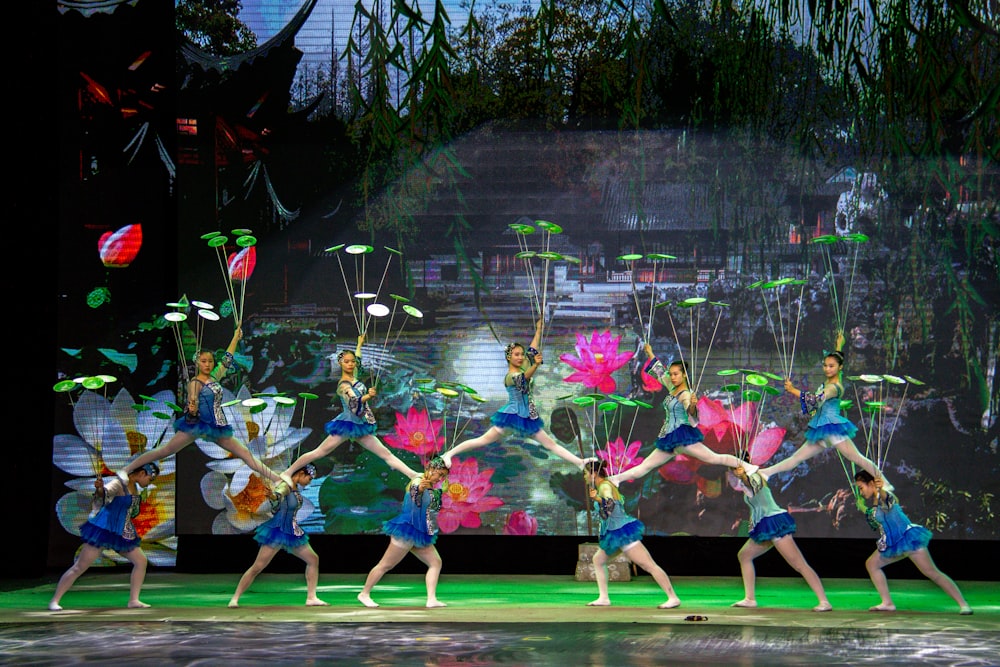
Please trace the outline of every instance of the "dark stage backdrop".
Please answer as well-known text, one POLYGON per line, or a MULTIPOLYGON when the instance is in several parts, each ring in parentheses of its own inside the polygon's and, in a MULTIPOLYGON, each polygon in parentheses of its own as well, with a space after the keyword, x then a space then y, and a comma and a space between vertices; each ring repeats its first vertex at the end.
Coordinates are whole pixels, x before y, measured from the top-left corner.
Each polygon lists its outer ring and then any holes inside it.
MULTIPOLYGON (((663 361, 685 360, 698 391, 700 427, 710 448, 727 454, 745 450, 761 465, 791 456, 802 443, 807 419, 780 379, 812 391, 823 381, 821 363, 840 329, 847 335, 843 411, 859 428, 855 444, 882 465, 911 519, 932 529, 942 542, 994 548, 999 524, 991 509, 998 471, 995 422, 996 294, 956 302, 954 273, 976 280, 982 266, 925 261, 922 228, 938 219, 901 194, 915 189, 891 175, 854 163, 803 162, 803 169, 820 175, 813 186, 791 188, 766 150, 726 131, 702 132, 667 127, 627 133, 481 124, 446 145, 447 160, 461 167, 461 188, 434 176, 432 159, 397 174, 376 206, 401 209, 408 231, 375 226, 352 177, 311 192, 298 181, 318 169, 319 123, 302 115, 263 128, 254 105, 276 76, 279 47, 245 67, 234 89, 217 88, 210 64, 178 65, 172 35, 155 38, 122 27, 171 20, 163 4, 141 2, 89 17, 70 10, 57 20, 62 49, 76 56, 60 68, 58 107, 61 112, 57 339, 47 564, 60 567, 72 559, 95 479, 171 438, 179 400, 179 359, 188 364, 196 347, 225 348, 239 319, 245 334, 224 385, 225 417, 263 463, 279 471, 323 441, 325 423, 340 413, 335 356, 364 334, 361 380, 379 392, 372 404, 382 443, 417 471, 429 458, 489 429, 489 417, 506 402, 504 345, 530 342, 536 319, 543 318, 543 363, 533 382, 534 403, 554 440, 576 455, 605 457, 619 470, 648 458, 664 418, 665 388, 643 371, 647 341, 663 361), (242 117, 226 107, 219 90, 247 97, 242 117), (425 184, 420 196, 400 196, 415 180, 425 184)), ((597 538, 582 474, 529 439, 512 436, 454 459, 439 519, 442 541, 456 550, 514 544, 518 553, 597 538)), ((137 520, 151 563, 183 566, 186 545, 253 543, 248 534, 269 516, 269 484, 213 443, 199 441, 166 460, 137 520)), ((727 469, 683 456, 622 487, 628 511, 642 520, 650 538, 743 538, 749 513, 727 469)), ((358 538, 379 543, 381 522, 398 513, 407 479, 357 443, 345 443, 317 462, 318 476, 305 491, 300 525, 338 551, 358 538)), ((794 514, 801 538, 873 543, 874 536, 855 504, 852 465, 831 450, 770 481, 776 500, 794 514)), ((930 163, 907 174, 915 183, 932 180, 930 163)), ((952 209, 955 216, 978 214, 968 205, 952 209)), ((560 554, 569 569, 576 554, 560 554)))

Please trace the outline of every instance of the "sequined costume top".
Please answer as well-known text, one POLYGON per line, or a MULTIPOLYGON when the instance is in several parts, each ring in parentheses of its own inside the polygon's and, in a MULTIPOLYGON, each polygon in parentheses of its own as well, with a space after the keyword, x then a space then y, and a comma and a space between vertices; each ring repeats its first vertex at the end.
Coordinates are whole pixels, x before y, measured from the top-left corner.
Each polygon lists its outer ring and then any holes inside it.
POLYGON ((883 491, 883 496, 874 507, 866 509, 866 518, 870 526, 879 533, 877 548, 884 557, 891 558, 903 555, 927 546, 932 538, 933 533, 925 527, 912 522, 903 511, 894 495, 883 491))
POLYGON ((353 382, 341 380, 338 386, 338 395, 341 402, 342 410, 334 419, 326 423, 324 428, 328 435, 338 435, 348 438, 357 438, 377 432, 376 418, 367 401, 361 400, 368 392, 366 385, 356 378, 353 382))
MULTIPOLYGON (((663 402, 666 418, 657 437, 662 437, 675 430, 682 425, 697 426, 697 420, 689 414, 688 409, 690 401, 691 392, 686 389, 675 394, 669 390, 663 402)), ((670 390, 669 382, 668 367, 664 366, 658 358, 654 357, 647 364, 644 371, 657 379, 670 390)))
POLYGON ((754 473, 747 482, 743 482, 744 500, 750 510, 750 528, 749 535, 755 542, 762 543, 795 532, 797 528, 793 518, 785 509, 778 506, 767 483, 758 473, 754 473))
MULTIPOLYGON (((536 433, 544 427, 544 422, 540 417, 533 400, 531 392, 531 379, 527 378, 523 369, 506 373, 504 383, 509 401, 492 416, 491 423, 500 428, 511 429, 524 436, 530 436, 536 433)), ((529 347, 527 351, 529 355, 539 354, 535 348, 529 347)))
POLYGON ((418 475, 408 484, 403 502, 401 514, 383 523, 383 533, 412 544, 417 547, 425 547, 435 543, 438 535, 437 517, 442 505, 442 490, 433 488, 419 490, 423 475, 418 475))
POLYGON ((234 363, 234 356, 227 352, 218 366, 213 370, 207 383, 195 378, 189 383, 189 391, 197 391, 198 414, 194 415, 187 413, 174 422, 175 431, 181 431, 207 440, 214 441, 220 438, 233 436, 233 430, 228 422, 223 410, 223 388, 218 379, 226 374, 234 363))
POLYGON ((301 490, 297 488, 279 500, 272 501, 272 508, 273 516, 255 529, 254 539, 260 544, 283 549, 290 552, 309 542, 308 536, 298 523, 297 515, 304 502, 301 490))
MULTIPOLYGON (((665 419, 654 444, 657 448, 671 454, 676 448, 703 441, 703 435, 696 427, 697 421, 688 411, 692 395, 690 391, 686 389, 675 393, 669 391, 662 404, 665 411, 665 419)), ((666 388, 670 383, 668 367, 663 365, 659 358, 653 357, 647 363, 643 371, 657 378, 666 388)))
POLYGON ((857 427, 841 414, 840 399, 844 392, 843 385, 839 382, 834 385, 836 390, 834 397, 826 398, 825 392, 826 384, 821 385, 815 393, 800 392, 800 403, 803 414, 813 414, 808 423, 805 435, 806 441, 819 442, 831 437, 838 441, 847 438, 853 438, 857 431, 857 427))
POLYGON ((141 541, 132 520, 140 514, 141 495, 132 495, 126 486, 117 476, 104 484, 104 493, 95 493, 93 507, 97 512, 80 527, 80 536, 86 543, 101 549, 111 549, 123 554, 140 546, 141 541))
POLYGON ((644 526, 641 521, 629 515, 625 510, 623 497, 617 488, 609 481, 605 479, 599 483, 597 489, 598 497, 593 500, 594 509, 598 513, 600 525, 599 534, 599 543, 602 550, 609 555, 613 554, 622 548, 641 539, 644 533, 644 526))

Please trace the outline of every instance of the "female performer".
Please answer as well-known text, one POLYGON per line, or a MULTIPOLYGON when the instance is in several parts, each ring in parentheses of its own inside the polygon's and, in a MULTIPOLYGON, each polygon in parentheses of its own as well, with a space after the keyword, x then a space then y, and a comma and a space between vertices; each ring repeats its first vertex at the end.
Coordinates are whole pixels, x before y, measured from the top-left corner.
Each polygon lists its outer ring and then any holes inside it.
POLYGON ((524 437, 528 437, 536 441, 549 451, 582 470, 585 461, 554 441, 544 429, 544 422, 539 416, 531 394, 531 380, 544 361, 539 346, 543 324, 540 318, 536 324, 535 334, 527 350, 519 343, 509 343, 504 350, 508 366, 504 381, 509 401, 492 416, 490 429, 479 437, 463 441, 442 455, 445 465, 450 468, 453 457, 465 452, 477 449, 498 441, 503 438, 508 429, 524 437))
POLYGON ((288 475, 320 458, 329 454, 344 441, 353 440, 380 458, 391 468, 412 479, 418 474, 394 455, 375 435, 377 430, 376 419, 368 403, 376 396, 376 389, 367 387, 358 378, 360 354, 365 335, 358 336, 356 351, 341 350, 336 357, 341 373, 337 390, 342 406, 341 414, 324 425, 327 436, 316 448, 299 456, 282 474, 288 475))
POLYGON ((663 465, 680 453, 690 456, 708 464, 723 465, 733 468, 744 467, 750 475, 758 469, 750 463, 743 463, 734 455, 717 453, 704 444, 702 434, 697 428, 697 399, 689 387, 686 364, 682 361, 674 361, 667 367, 655 356, 648 342, 644 347, 648 360, 644 371, 653 376, 670 389, 663 403, 666 417, 655 443, 655 449, 643 462, 634 467, 613 475, 609 479, 616 485, 626 481, 640 478, 663 465))
POLYGON ((363 587, 357 598, 365 607, 374 608, 380 606, 371 599, 371 592, 375 585, 410 552, 428 567, 425 577, 427 597, 425 607, 430 608, 443 607, 447 605, 436 598, 436 589, 442 566, 442 560, 435 546, 438 532, 437 515, 442 505, 442 490, 436 486, 447 476, 447 468, 439 456, 429 461, 422 474, 413 474, 407 486, 401 513, 396 517, 383 523, 383 532, 391 538, 389 544, 381 559, 369 573, 363 587))
POLYGON ((254 471, 273 482, 285 481, 290 486, 291 478, 281 476, 266 466, 250 452, 247 446, 234 437, 233 427, 229 425, 222 408, 223 388, 220 381, 234 364, 234 354, 243 335, 242 330, 238 325, 221 363, 217 365, 214 351, 201 350, 196 357, 198 372, 188 385, 186 409, 183 416, 174 422, 175 434, 168 442, 144 453, 127 464, 117 475, 124 480, 132 472, 151 462, 160 460, 174 454, 199 439, 210 441, 240 458, 254 471))
MULTIPOLYGON (((843 332, 837 335, 837 346, 835 351, 827 353, 823 361, 824 382, 814 394, 805 393, 795 387, 789 378, 784 381, 785 390, 799 398, 803 414, 815 413, 808 423, 804 444, 791 456, 760 471, 768 478, 792 469, 804 461, 813 457, 828 448, 833 447, 843 456, 866 471, 875 478, 884 477, 872 461, 860 453, 852 439, 858 428, 841 414, 840 399, 845 391, 840 379, 845 358, 841 351, 844 341, 843 332)), ((886 480, 886 488, 891 488, 886 480)))
POLYGON ((129 474, 126 483, 115 477, 106 486, 99 476, 95 481, 94 505, 99 511, 81 526, 80 535, 84 542, 75 562, 59 579, 53 596, 48 605, 49 611, 61 611, 60 601, 63 596, 100 555, 104 549, 113 549, 133 564, 130 581, 128 608, 145 608, 151 606, 138 599, 147 569, 147 559, 141 548, 141 538, 137 533, 132 520, 139 514, 142 497, 136 485, 147 488, 159 474, 159 467, 150 461, 129 474))
POLYGON ((800 573, 819 600, 813 611, 824 612, 832 610, 820 578, 807 562, 794 540, 793 534, 798 526, 788 511, 778 506, 774 500, 763 473, 759 472, 748 475, 742 466, 733 470, 741 483, 744 499, 751 512, 749 538, 740 550, 738 555, 745 592, 744 598, 730 606, 746 608, 756 608, 755 588, 756 578, 754 560, 768 551, 773 547, 795 571, 800 573))
POLYGON ((856 485, 863 499, 874 501, 873 506, 864 510, 871 528, 879 533, 877 548, 866 561, 866 567, 873 583, 881 598, 880 604, 871 607, 869 611, 896 611, 891 597, 886 576, 883 571, 883 567, 908 557, 923 575, 935 583, 960 605, 960 615, 971 615, 973 611, 954 581, 938 569, 927 548, 932 535, 929 529, 911 522, 900 506, 895 495, 884 488, 882 481, 863 470, 855 474, 856 485))
POLYGON ((318 556, 310 544, 308 534, 299 526, 296 516, 303 504, 301 490, 310 484, 316 475, 315 466, 308 465, 299 469, 292 475, 293 487, 292 493, 283 498, 276 496, 272 499, 273 517, 256 528, 254 538, 260 545, 256 559, 249 569, 243 574, 233 595, 228 604, 228 608, 238 608, 240 596, 245 592, 278 552, 282 549, 298 557, 306 563, 305 576, 307 591, 306 606, 329 606, 326 602, 317 597, 317 589, 319 570, 319 561, 318 556))
POLYGON ((681 603, 666 572, 657 564, 641 541, 644 531, 643 523, 626 513, 622 496, 617 487, 606 477, 604 461, 589 461, 584 465, 592 501, 600 516, 599 547, 592 560, 600 596, 587 606, 609 606, 608 579, 607 560, 620 550, 634 563, 650 574, 668 597, 667 601, 659 605, 660 610, 678 607, 681 603))

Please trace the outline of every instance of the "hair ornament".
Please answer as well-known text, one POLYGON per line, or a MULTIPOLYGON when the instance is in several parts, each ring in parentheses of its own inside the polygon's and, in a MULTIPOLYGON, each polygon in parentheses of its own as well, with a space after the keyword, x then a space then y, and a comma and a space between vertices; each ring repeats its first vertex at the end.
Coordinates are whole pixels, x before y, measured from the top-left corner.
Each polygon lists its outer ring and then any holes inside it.
POLYGON ((145 472, 152 478, 157 477, 160 471, 158 466, 155 462, 151 462, 146 464, 137 469, 145 472))
POLYGON ((449 469, 443 458, 439 456, 435 456, 428 462, 426 467, 428 470, 435 469, 443 470, 447 471, 449 469))

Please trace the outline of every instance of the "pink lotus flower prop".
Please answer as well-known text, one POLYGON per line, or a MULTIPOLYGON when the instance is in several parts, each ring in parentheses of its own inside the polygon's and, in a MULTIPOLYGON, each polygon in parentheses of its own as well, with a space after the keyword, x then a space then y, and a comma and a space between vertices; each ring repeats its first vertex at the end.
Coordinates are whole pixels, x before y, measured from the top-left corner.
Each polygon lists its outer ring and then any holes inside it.
POLYGON ((396 413, 395 433, 386 434, 384 439, 389 446, 418 454, 422 463, 426 464, 427 460, 438 453, 444 441, 438 437, 444 421, 430 419, 426 411, 421 411, 412 405, 406 414, 396 413))
POLYGON ((641 378, 643 389, 651 393, 655 393, 663 389, 664 387, 663 383, 655 377, 642 370, 641 373, 641 378))
POLYGON ((452 533, 460 527, 477 528, 482 525, 480 513, 494 510, 504 505, 503 499, 487 496, 492 487, 491 479, 494 470, 488 468, 480 472, 476 458, 469 458, 463 461, 454 458, 448 474, 448 484, 442 495, 442 507, 438 515, 438 525, 442 533, 452 533))
POLYGON ((142 232, 141 225, 136 224, 125 226, 114 232, 106 232, 99 238, 98 247, 101 260, 106 268, 124 268, 130 265, 137 255, 142 245, 142 232))
POLYGON ((538 527, 538 520, 523 510, 519 510, 511 513, 503 530, 503 535, 536 535, 538 527))
MULTIPOLYGON (((785 434, 785 429, 780 427, 763 428, 751 438, 750 433, 756 422, 757 403, 746 402, 731 411, 721 403, 703 396, 698 402, 699 429, 704 435, 704 444, 717 453, 735 453, 750 437, 749 448, 752 463, 759 464, 769 460, 780 446, 785 434)), ((700 491, 711 497, 717 497, 722 490, 718 480, 705 478, 698 471, 704 464, 699 459, 680 454, 659 469, 659 474, 667 481, 679 484, 696 484, 700 491)))
POLYGON ((599 333, 594 330, 589 341, 581 334, 577 332, 576 358, 569 354, 560 355, 561 360, 577 371, 562 380, 566 382, 579 382, 589 388, 595 388, 602 393, 613 393, 617 385, 611 374, 627 363, 634 355, 632 351, 619 353, 618 348, 621 336, 614 336, 609 332, 599 333))
POLYGON ((634 441, 626 446, 620 436, 614 440, 607 443, 607 448, 597 451, 597 456, 606 463, 610 474, 617 474, 641 464, 645 457, 637 456, 642 445, 641 441, 634 441))
POLYGON ((237 252, 232 253, 228 258, 228 268, 229 276, 233 281, 242 282, 247 280, 252 274, 255 268, 256 262, 256 246, 249 246, 237 252))

